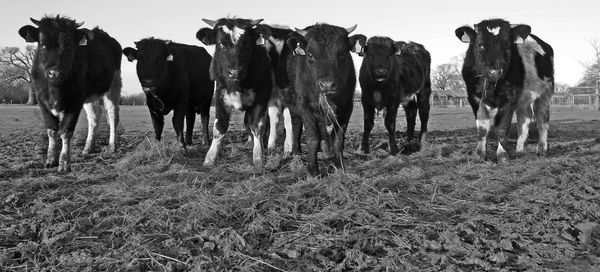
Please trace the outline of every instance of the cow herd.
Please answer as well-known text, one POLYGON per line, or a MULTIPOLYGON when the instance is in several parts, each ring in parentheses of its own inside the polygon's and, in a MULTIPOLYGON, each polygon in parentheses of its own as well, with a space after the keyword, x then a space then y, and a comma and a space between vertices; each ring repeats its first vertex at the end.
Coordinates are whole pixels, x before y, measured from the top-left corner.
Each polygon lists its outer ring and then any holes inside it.
MULTIPOLYGON (((430 74, 431 56, 422 44, 411 42, 396 41, 384 36, 366 37, 360 34, 351 35, 357 25, 345 28, 327 24, 318 24, 295 30, 263 24, 258 20, 231 18, 203 21, 209 26, 198 31, 195 37, 206 45, 215 45, 215 51, 212 57, 201 47, 152 38, 143 39, 122 50, 119 43, 100 28, 86 29, 70 18, 57 16, 31 20, 34 25, 23 26, 18 33, 28 42, 36 42, 38 46, 32 67, 32 81, 48 133, 48 149, 46 167, 58 167, 59 172, 70 172, 70 145, 77 120, 82 108, 86 111, 89 127, 84 153, 92 152, 101 108, 99 98, 103 99, 110 127, 109 152, 114 152, 117 144, 116 128, 119 122, 120 76, 121 55, 136 63, 137 74, 148 105, 156 139, 161 140, 165 114, 173 111, 172 121, 178 140, 183 148, 191 144, 196 113, 201 115, 203 143, 210 146, 204 161, 207 166, 215 164, 233 112, 244 111, 244 124, 253 146, 253 164, 262 165, 264 148, 275 149, 278 122, 283 121, 285 129, 284 153, 301 153, 301 135, 305 131, 309 174, 319 175, 317 154, 319 150, 332 154, 337 168, 344 169, 343 155, 345 135, 353 108, 353 100, 357 79, 351 53, 355 53, 363 58, 358 78, 362 91, 361 101, 364 112, 364 131, 360 149, 369 153, 369 136, 373 127, 375 112, 383 110, 385 127, 388 131, 390 155, 400 152, 395 138, 397 110, 401 104, 405 109, 407 125, 407 141, 425 142, 429 117, 431 86, 430 74), (215 110, 212 141, 208 137, 209 112, 213 98, 215 110), (420 135, 414 136, 417 111, 421 121, 420 135), (62 149, 58 152, 58 136, 62 141, 62 149)), ((512 25, 504 20, 494 19, 480 22, 472 28, 468 26, 458 27, 454 33, 462 41, 469 44, 462 71, 478 131, 477 154, 485 160, 487 136, 491 133, 496 134, 499 142, 497 152, 499 163, 509 159, 506 152, 507 136, 511 120, 516 110, 518 125, 517 155, 523 152, 530 122, 536 120, 539 136, 537 151, 540 155, 546 155, 550 99, 554 87, 553 52, 550 46, 533 34, 529 25, 512 25)))

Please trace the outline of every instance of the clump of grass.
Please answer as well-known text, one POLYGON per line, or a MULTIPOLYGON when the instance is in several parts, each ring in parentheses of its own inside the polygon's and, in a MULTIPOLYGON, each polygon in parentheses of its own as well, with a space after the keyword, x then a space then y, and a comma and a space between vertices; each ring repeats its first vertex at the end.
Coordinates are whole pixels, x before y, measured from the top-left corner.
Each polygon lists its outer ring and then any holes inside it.
POLYGON ((182 151, 179 142, 170 140, 157 141, 147 138, 139 144, 133 151, 125 155, 125 156, 115 163, 115 167, 119 172, 124 173, 132 172, 139 173, 145 173, 166 170, 171 163, 175 156, 181 155, 182 151))

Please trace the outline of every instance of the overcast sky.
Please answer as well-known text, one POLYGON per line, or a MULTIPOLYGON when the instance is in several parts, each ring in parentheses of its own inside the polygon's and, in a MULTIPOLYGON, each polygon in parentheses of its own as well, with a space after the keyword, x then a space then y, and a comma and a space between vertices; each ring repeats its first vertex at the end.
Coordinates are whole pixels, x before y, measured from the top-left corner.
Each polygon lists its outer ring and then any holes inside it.
MULTIPOLYGON (((358 24, 355 32, 369 36, 376 35, 389 36, 395 40, 411 40, 423 44, 432 54, 432 69, 439 64, 447 62, 466 51, 467 45, 460 42, 454 35, 454 30, 461 25, 472 25, 484 19, 503 18, 512 23, 530 24, 533 33, 553 46, 555 54, 556 81, 573 85, 580 79, 583 71, 580 61, 590 60, 592 56, 590 40, 600 39, 600 0, 578 0, 562 1, 556 0, 516 1, 512 0, 492 1, 475 0, 461 1, 381 1, 355 0, 339 1, 305 0, 278 1, 272 0, 189 0, 183 1, 147 0, 143 1, 119 0, 65 0, 25 0, 12 2, 4 7, 0 25, 0 46, 13 46, 24 47, 27 43, 16 33, 21 26, 31 23, 29 17, 38 19, 46 14, 63 14, 85 23, 84 27, 99 26, 120 42, 123 47, 132 46, 134 41, 151 36, 196 45, 203 45, 195 39, 196 30, 205 26, 201 18, 216 19, 229 16, 255 19, 264 17, 264 22, 302 28, 317 22, 324 22, 345 27, 358 24)), ((122 73, 124 94, 139 93, 141 89, 135 73, 135 64, 127 62, 123 57, 122 73)), ((208 49, 212 54, 213 47, 208 49)))

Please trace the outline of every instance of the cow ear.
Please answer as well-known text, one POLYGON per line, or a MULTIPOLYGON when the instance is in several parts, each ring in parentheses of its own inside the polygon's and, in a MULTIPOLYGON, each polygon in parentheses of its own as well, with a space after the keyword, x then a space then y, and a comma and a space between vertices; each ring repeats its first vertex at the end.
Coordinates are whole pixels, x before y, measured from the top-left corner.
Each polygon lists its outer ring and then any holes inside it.
POLYGON ((398 42, 394 42, 394 54, 398 56, 402 54, 402 50, 403 50, 406 44, 405 42, 401 41, 396 41, 398 42))
POLYGON ((133 48, 129 47, 127 47, 123 49, 122 52, 127 58, 129 62, 132 62, 137 59, 137 50, 133 48))
POLYGON ((358 54, 360 56, 364 56, 364 49, 366 42, 366 36, 365 36, 361 34, 357 34, 350 37, 349 36, 349 40, 351 47, 351 51, 358 54))
POLYGON ((293 55, 296 55, 303 56, 306 54, 305 51, 307 43, 306 39, 302 36, 298 35, 291 35, 286 41, 287 44, 289 48, 293 48, 293 55))
POLYGON ((201 28, 196 34, 196 38, 200 41, 206 45, 214 45, 216 42, 216 33, 213 29, 209 28, 201 28))
POLYGON ((513 27, 512 27, 511 31, 514 43, 520 44, 523 43, 526 38, 530 35, 531 31, 531 26, 527 25, 520 24, 513 27))
POLYGON ((257 25, 255 29, 256 31, 259 35, 259 37, 256 42, 257 45, 263 45, 266 43, 266 39, 269 39, 272 35, 272 33, 269 26, 262 24, 261 25, 257 25))
POLYGON ((79 45, 81 46, 85 46, 87 45, 89 40, 93 40, 94 36, 94 34, 91 30, 83 28, 84 29, 78 29, 78 31, 80 35, 79 45))
POLYGON ((459 40, 460 40, 465 43, 469 43, 473 40, 475 39, 476 35, 475 30, 472 28, 468 26, 462 26, 464 27, 460 27, 455 30, 455 34, 459 40))
POLYGON ((35 27, 30 25, 28 25, 21 27, 18 32, 20 36, 24 38, 26 42, 37 42, 39 38, 39 32, 38 28, 35 27))

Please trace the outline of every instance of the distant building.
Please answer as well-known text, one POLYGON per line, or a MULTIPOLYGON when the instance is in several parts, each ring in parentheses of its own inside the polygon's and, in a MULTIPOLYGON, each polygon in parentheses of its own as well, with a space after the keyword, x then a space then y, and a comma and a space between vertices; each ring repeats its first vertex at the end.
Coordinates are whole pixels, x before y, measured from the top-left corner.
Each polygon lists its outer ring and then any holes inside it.
POLYGON ((463 107, 468 105, 467 95, 466 91, 462 90, 432 90, 432 96, 431 94, 432 100, 431 104, 435 106, 450 107, 463 107))

